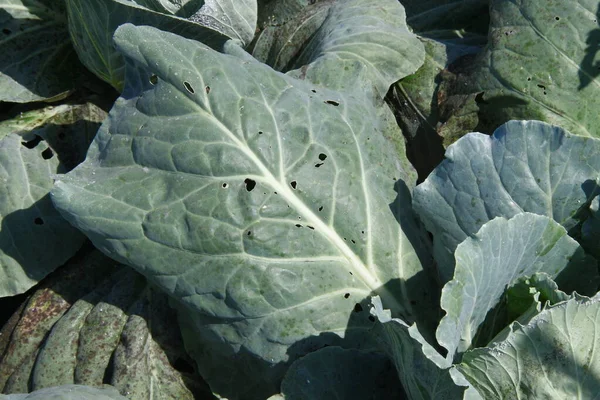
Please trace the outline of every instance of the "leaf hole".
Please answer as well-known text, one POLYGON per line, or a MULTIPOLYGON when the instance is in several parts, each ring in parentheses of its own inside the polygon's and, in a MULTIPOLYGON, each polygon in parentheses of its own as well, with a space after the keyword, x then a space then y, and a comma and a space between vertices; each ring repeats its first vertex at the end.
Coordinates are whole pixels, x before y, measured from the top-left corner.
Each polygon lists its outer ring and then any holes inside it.
POLYGON ((207 85, 205 88, 206 95, 207 94, 209 94, 211 89, 210 86, 207 85))
POLYGON ((322 206, 321 205, 318 209, 319 212, 323 210, 324 207, 322 206))
POLYGON ((328 156, 324 153, 320 153, 318 156, 319 160, 324 161, 327 157, 328 156))
POLYGON ((355 240, 351 240, 351 243, 356 244, 355 240))
POLYGON ((315 93, 316 93, 316 90, 315 89, 311 89, 312 92, 315 93))
POLYGON ((335 107, 339 106, 339 102, 332 100, 326 100, 325 103, 330 105, 337 106, 335 107))
POLYGON ((42 140, 42 138, 41 137, 36 135, 35 138, 27 142, 22 142, 22 145, 29 149, 32 149, 36 147, 42 140))
POLYGON ((358 303, 356 303, 354 307, 354 312, 359 313, 363 311, 363 310, 362 306, 358 303))
POLYGON ((255 187, 257 182, 249 178, 246 178, 244 181, 246 188, 246 189, 248 192, 252 191, 255 187))
POLYGON ((225 188, 223 189, 228 188, 228 184, 227 183, 223 183, 222 186, 222 188, 225 188))
POLYGON ((185 88, 189 93, 194 94, 195 92, 195 91, 189 82, 185 81, 183 83, 185 88))
POLYGON ((531 79, 533 78, 529 77, 528 76, 527 81, 531 81, 531 79))
POLYGON ((297 228, 301 228, 303 226, 301 224, 297 224, 295 225, 297 228))
POLYGON ((149 77, 149 81, 152 85, 156 85, 158 83, 158 79, 157 75, 153 74, 149 77))
POLYGON ((560 19, 559 15, 558 17, 557 15, 555 18, 556 21, 559 21, 560 19))
POLYGON ((252 234, 253 233, 249 230, 247 233, 247 236, 251 236, 252 234))
POLYGON ((344 298, 348 299, 350 297, 350 293, 345 293, 344 296, 344 298))
POLYGON ((44 223, 43 219, 39 217, 38 217, 34 219, 34 224, 39 225, 43 225, 44 223))
POLYGON ((313 226, 307 225, 308 228, 312 230, 316 230, 315 229, 313 226))
POLYGON ((261 135, 263 134, 263 131, 259 131, 258 134, 261 135))
POLYGON ((349 273, 350 275, 354 275, 353 274, 350 270, 349 273))
POLYGON ((317 163, 316 165, 315 163, 315 168, 318 168, 324 164, 325 163, 317 163))
POLYGON ((291 181, 290 184, 293 189, 296 190, 297 186, 297 182, 294 180, 295 181, 291 181))
POLYGON ((44 160, 48 160, 52 158, 54 155, 53 151, 49 148, 47 148, 41 153, 42 157, 44 160))

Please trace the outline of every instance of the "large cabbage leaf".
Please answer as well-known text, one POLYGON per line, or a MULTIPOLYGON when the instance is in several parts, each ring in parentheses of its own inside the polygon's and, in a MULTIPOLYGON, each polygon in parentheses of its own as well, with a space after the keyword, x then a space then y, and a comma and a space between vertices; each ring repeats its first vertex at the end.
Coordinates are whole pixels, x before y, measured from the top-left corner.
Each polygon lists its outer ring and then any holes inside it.
POLYGON ((516 322, 506 329, 489 347, 475 349, 466 353, 458 368, 486 399, 524 398, 533 399, 596 399, 600 389, 600 361, 594 351, 600 343, 598 332, 600 305, 597 298, 589 299, 576 297, 543 310, 525 323, 516 322))
POLYGON ((343 337, 352 345, 360 343, 373 324, 360 302, 373 293, 380 294, 387 307, 409 321, 435 319, 435 292, 426 273, 427 249, 410 208, 410 194, 402 180, 402 162, 381 132, 387 125, 368 98, 331 91, 278 73, 263 65, 220 54, 199 43, 150 27, 121 26, 114 37, 118 48, 129 60, 127 86, 96 137, 85 163, 57 181, 52 197, 66 219, 86 233, 98 248, 115 258, 135 267, 181 302, 182 318, 188 329, 188 345, 213 387, 231 394, 250 388, 230 384, 236 377, 231 370, 242 369, 253 379, 277 381, 284 369, 274 367, 343 337), (244 354, 259 361, 263 368, 236 365, 248 362, 244 354), (224 353, 235 358, 228 365, 222 362, 224 353))
POLYGON ((499 216, 509 218, 523 211, 548 216, 562 225, 568 230, 575 229, 578 223, 578 211, 589 203, 597 193, 598 188, 596 180, 600 173, 600 141, 596 139, 574 136, 560 128, 536 121, 510 121, 497 129, 492 137, 477 133, 470 133, 447 149, 446 158, 414 192, 413 205, 428 229, 434 236, 434 250, 442 280, 447 281, 452 277, 454 269, 454 251, 459 243, 476 232, 488 221, 499 216))
POLYGON ((559 125, 575 134, 598 137, 600 133, 596 111, 600 105, 599 91, 600 87, 598 62, 599 4, 594 0, 560 0, 549 2, 519 0, 515 1, 493 0, 490 4, 491 23, 487 48, 474 62, 464 64, 459 75, 447 81, 440 89, 445 123, 439 131, 451 141, 471 130, 490 133, 501 124, 512 119, 536 119, 559 125))

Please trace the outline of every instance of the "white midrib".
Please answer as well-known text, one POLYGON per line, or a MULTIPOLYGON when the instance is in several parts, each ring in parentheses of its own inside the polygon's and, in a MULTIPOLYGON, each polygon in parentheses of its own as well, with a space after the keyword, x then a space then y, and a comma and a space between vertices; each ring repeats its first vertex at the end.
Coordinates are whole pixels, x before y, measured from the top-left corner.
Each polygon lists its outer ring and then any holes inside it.
MULTIPOLYGON (((380 289, 383 284, 377 276, 371 273, 369 269, 362 261, 349 247, 341 237, 329 225, 324 223, 304 202, 295 195, 285 182, 278 180, 256 155, 224 125, 217 119, 209 108, 208 113, 210 113, 216 124, 235 145, 257 166, 264 177, 266 182, 270 184, 276 192, 285 198, 290 206, 294 207, 301 217, 310 222, 310 225, 338 249, 342 256, 346 258, 349 262, 352 274, 361 280, 373 291, 380 289)), ((200 107, 194 102, 192 102, 199 111, 206 113, 207 111, 200 107)), ((210 108, 210 103, 205 98, 205 104, 210 108)))

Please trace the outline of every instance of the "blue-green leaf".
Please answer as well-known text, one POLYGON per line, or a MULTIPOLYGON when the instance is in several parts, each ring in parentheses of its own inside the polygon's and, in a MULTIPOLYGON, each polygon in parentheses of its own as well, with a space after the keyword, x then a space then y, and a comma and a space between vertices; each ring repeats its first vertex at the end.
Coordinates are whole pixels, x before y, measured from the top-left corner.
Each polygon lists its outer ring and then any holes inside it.
POLYGON ((380 294, 387 307, 410 321, 436 319, 434 303, 436 290, 425 272, 429 262, 426 244, 410 207, 410 192, 402 180, 404 162, 383 134, 391 121, 380 119, 380 110, 367 97, 332 91, 278 73, 264 65, 215 52, 202 44, 151 28, 125 25, 116 32, 116 44, 129 60, 127 87, 99 132, 84 164, 57 181, 52 199, 67 219, 86 233, 99 249, 145 274, 179 301, 189 347, 214 390, 234 398, 257 381, 266 380, 263 398, 272 393, 290 361, 326 344, 362 344, 373 323, 360 303, 374 292, 380 294), (230 385, 236 370, 244 370, 248 385, 230 385), (225 355, 236 357, 233 363, 221 363, 225 355), (248 359, 258 360, 255 366, 248 359))
POLYGON ((578 224, 578 211, 589 203, 598 192, 596 181, 600 173, 600 140, 572 135, 560 128, 537 121, 510 121, 497 129, 492 137, 477 133, 470 133, 446 150, 446 159, 415 190, 413 204, 428 230, 434 235, 434 250, 442 281, 451 280, 454 269, 454 252, 458 244, 468 237, 473 235, 488 221, 498 216, 509 218, 521 212, 529 212, 550 217, 570 231, 578 224))

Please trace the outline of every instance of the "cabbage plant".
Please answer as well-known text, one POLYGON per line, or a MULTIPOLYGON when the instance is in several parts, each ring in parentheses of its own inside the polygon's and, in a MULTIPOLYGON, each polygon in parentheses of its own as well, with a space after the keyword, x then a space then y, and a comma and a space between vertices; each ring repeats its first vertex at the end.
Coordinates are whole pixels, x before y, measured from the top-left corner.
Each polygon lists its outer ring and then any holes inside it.
POLYGON ((420 399, 594 398, 600 389, 599 335, 600 143, 595 114, 598 84, 598 3, 560 0, 547 4, 530 0, 260 0, 1 0, 0 57, 0 175, 4 181, 0 205, 0 301, 21 304, 11 315, 5 315, 0 336, 0 398, 179 399, 420 399))

